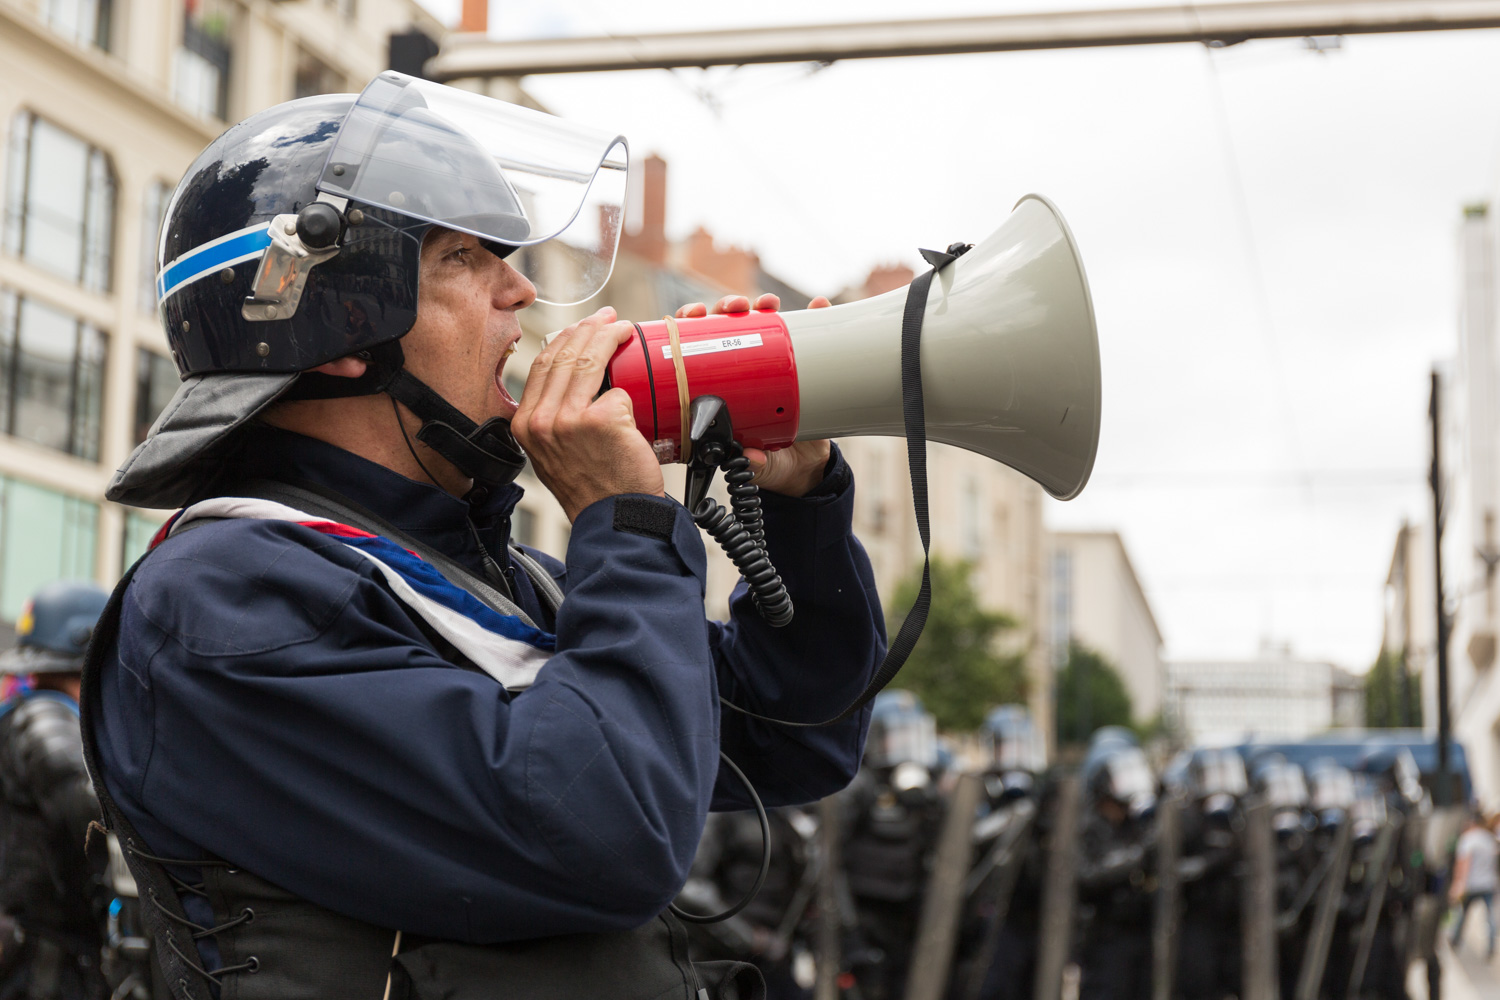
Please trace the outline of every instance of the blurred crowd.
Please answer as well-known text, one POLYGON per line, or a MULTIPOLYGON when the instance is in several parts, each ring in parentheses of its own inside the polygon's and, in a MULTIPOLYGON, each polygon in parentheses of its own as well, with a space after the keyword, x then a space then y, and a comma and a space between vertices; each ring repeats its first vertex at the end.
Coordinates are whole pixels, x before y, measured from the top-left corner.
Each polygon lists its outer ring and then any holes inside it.
MULTIPOLYGON (((1156 766, 1130 730, 1110 726, 1094 733, 1080 759, 1058 767, 1024 706, 1004 705, 990 711, 977 741, 978 767, 960 768, 916 696, 889 690, 877 699, 863 770, 851 788, 820 806, 773 810, 768 876, 754 901, 728 921, 693 926, 695 957, 740 959, 763 969, 772 998, 819 998, 991 1000, 1076 995, 1083 1000, 1405 998, 1412 963, 1425 963, 1432 997, 1442 988, 1434 949, 1446 890, 1464 908, 1478 901, 1493 924, 1497 841, 1476 823, 1458 842, 1456 872, 1449 866, 1456 831, 1437 810, 1409 749, 1375 745, 1353 769, 1327 757, 1300 764, 1271 749, 1189 747, 1156 766), (964 850, 943 850, 956 835, 964 850)), ((721 910, 753 888, 763 859, 762 832, 753 812, 712 816, 682 906, 698 914, 721 910)))

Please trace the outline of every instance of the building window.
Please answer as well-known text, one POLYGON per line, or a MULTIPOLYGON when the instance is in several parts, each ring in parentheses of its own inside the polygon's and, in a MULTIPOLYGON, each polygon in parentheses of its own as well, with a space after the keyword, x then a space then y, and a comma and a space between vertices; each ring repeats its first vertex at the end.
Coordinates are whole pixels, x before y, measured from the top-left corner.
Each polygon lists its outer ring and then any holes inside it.
POLYGON ((1072 553, 1066 550, 1058 550, 1053 553, 1051 569, 1052 585, 1052 607, 1050 645, 1054 667, 1060 669, 1066 664, 1069 654, 1069 647, 1072 637, 1072 553))
POLYGON ((25 110, 13 117, 8 156, 4 244, 7 251, 81 284, 88 291, 108 292, 111 287, 113 232, 116 185, 111 160, 103 151, 25 110))
POLYGON ((323 94, 342 93, 347 89, 342 75, 306 51, 299 49, 294 79, 294 98, 299 99, 323 94))
POLYGON ((105 51, 110 51, 112 7, 111 0, 45 0, 42 11, 43 20, 55 31, 77 44, 92 44, 105 51))
POLYGON ((170 401, 180 385, 180 377, 174 364, 168 359, 150 350, 138 349, 134 431, 134 444, 143 442, 156 418, 170 401))
POLYGON ((91 579, 95 576, 99 505, 8 477, 0 475, 0 619, 15 621, 25 601, 41 586, 59 579, 91 579))
POLYGON ((229 80, 231 60, 230 38, 234 11, 228 0, 186 0, 183 41, 174 58, 174 100, 190 112, 205 117, 227 118, 229 80))
POLYGON ((98 461, 106 346, 105 334, 76 317, 10 292, 0 292, 0 431, 90 461, 98 461))
POLYGON ((961 510, 962 550, 966 560, 977 560, 982 554, 983 543, 980 519, 980 492, 978 482, 971 477, 965 481, 961 496, 961 510))
POLYGON ((141 222, 141 246, 138 303, 143 312, 154 313, 157 308, 156 282, 158 241, 172 189, 166 182, 156 180, 147 185, 144 195, 141 222))
POLYGON ((162 525, 161 521, 151 519, 131 511, 126 511, 122 540, 122 567, 129 567, 146 552, 151 540, 162 525))
POLYGON ((513 512, 512 519, 511 542, 515 544, 526 546, 536 546, 537 542, 536 531, 536 515, 532 510, 522 507, 518 507, 513 512))

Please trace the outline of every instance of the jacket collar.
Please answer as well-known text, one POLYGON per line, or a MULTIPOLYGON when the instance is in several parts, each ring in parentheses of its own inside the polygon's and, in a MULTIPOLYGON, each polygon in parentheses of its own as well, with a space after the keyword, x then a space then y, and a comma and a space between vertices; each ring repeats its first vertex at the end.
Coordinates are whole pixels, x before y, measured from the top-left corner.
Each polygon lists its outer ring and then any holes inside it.
POLYGON ((489 552, 503 565, 510 532, 510 516, 524 491, 514 483, 492 491, 479 487, 460 499, 432 484, 415 481, 392 470, 323 441, 265 425, 248 427, 235 476, 214 491, 220 495, 234 495, 234 483, 264 478, 306 482, 344 495, 420 542, 438 550, 480 573, 483 565, 473 536, 476 529, 489 552))

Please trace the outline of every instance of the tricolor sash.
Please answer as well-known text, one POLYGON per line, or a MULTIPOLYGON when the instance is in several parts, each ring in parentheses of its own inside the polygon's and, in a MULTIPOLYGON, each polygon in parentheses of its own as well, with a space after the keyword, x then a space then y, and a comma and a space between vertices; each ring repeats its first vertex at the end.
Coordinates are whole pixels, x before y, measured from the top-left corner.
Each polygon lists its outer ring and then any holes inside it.
POLYGON ((497 612, 451 581, 414 553, 381 536, 351 526, 313 516, 283 504, 253 498, 219 497, 193 504, 174 515, 151 540, 152 549, 196 519, 248 518, 291 522, 340 540, 372 563, 393 594, 477 666, 512 692, 529 688, 555 648, 556 637, 519 618, 497 612))

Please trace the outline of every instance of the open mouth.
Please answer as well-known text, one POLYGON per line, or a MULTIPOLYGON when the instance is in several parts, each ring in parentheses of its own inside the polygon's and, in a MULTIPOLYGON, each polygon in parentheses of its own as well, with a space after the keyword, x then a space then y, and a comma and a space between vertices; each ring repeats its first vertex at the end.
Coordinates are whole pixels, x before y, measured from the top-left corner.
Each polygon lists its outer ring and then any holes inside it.
POLYGON ((513 413, 520 403, 510 394, 506 387, 503 375, 506 362, 517 350, 518 340, 512 342, 506 349, 496 367, 494 377, 494 382, 501 398, 513 413))

